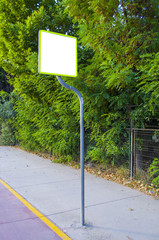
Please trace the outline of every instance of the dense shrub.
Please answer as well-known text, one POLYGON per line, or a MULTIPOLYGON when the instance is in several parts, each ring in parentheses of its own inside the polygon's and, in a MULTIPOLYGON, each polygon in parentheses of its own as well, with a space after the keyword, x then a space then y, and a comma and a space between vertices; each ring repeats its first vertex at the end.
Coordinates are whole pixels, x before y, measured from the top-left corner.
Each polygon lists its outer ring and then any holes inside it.
POLYGON ((11 101, 7 100, 3 101, 0 104, 0 144, 3 145, 14 145, 15 143, 15 139, 13 125, 12 127, 13 121, 12 123, 15 114, 14 113, 13 109, 13 105, 11 101))
POLYGON ((139 113, 143 115, 142 124, 143 128, 147 122, 147 109, 155 115, 153 104, 158 104, 159 96, 159 69, 158 60, 159 44, 158 21, 159 14, 158 1, 154 0, 142 1, 137 0, 127 1, 100 1, 94 0, 90 1, 76 0, 44 0, 40 1, 16 0, 1 0, 0 9, 0 63, 8 74, 9 81, 14 87, 14 93, 18 97, 15 105, 16 117, 14 124, 16 131, 16 136, 20 144, 26 148, 53 152, 57 157, 70 161, 79 157, 79 102, 76 95, 61 87, 54 76, 38 75, 38 31, 42 29, 77 36, 78 40, 78 78, 63 78, 67 83, 77 88, 83 94, 85 105, 85 153, 88 161, 116 164, 121 164, 128 159, 128 129, 130 125, 130 118, 139 118, 139 113))
POLYGON ((152 184, 156 187, 158 188, 159 186, 159 159, 157 158, 155 158, 149 168, 149 171, 150 177, 152 180, 152 184))

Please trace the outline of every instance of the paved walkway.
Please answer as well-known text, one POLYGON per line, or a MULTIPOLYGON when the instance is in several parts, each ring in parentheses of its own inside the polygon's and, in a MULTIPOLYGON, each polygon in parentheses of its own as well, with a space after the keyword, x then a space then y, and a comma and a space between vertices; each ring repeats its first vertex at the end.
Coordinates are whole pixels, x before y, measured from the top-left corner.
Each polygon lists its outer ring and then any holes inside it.
MULTIPOLYGON (((80 219, 80 171, 69 167, 53 163, 49 160, 21 150, 10 147, 0 147, 0 178, 25 199, 54 223, 73 240, 159 240, 159 200, 155 200, 151 197, 143 194, 139 192, 120 185, 86 173, 85 192, 85 198, 86 226, 81 228, 80 219)), ((3 207, 0 201, 0 210, 5 208, 8 216, 10 211, 8 206, 3 207)), ((0 189, 0 199, 5 190, 0 189)), ((49 240, 46 234, 43 240, 49 240)), ((19 240, 16 236, 14 239, 19 240)), ((37 237, 36 240, 42 239, 37 237)))

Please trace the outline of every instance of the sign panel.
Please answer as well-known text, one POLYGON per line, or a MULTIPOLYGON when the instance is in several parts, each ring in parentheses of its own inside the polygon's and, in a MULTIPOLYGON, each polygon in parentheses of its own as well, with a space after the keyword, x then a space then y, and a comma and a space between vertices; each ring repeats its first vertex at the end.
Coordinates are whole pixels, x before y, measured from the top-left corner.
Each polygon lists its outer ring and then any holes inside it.
POLYGON ((77 38, 70 36, 53 32, 45 31, 40 29, 39 34, 39 73, 63 76, 67 76, 76 77, 77 75, 77 38))

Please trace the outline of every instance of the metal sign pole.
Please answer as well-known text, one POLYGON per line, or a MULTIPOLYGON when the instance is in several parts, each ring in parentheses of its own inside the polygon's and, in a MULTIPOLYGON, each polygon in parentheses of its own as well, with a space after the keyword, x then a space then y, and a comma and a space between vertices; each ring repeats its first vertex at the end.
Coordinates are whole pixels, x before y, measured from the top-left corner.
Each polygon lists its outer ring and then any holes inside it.
POLYGON ((84 103, 83 98, 80 92, 75 88, 71 86, 70 86, 64 82, 60 76, 56 76, 60 84, 66 88, 75 92, 77 95, 79 99, 80 103, 80 156, 81 174, 81 223, 83 227, 85 223, 84 201, 84 103))

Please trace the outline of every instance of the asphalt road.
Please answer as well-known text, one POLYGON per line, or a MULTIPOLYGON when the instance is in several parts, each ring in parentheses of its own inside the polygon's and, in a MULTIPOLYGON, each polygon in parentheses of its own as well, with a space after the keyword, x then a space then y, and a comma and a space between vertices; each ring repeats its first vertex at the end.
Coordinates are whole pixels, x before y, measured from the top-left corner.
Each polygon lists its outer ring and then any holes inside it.
POLYGON ((154 200, 152 197, 110 181, 105 180, 87 173, 85 175, 85 218, 86 226, 81 227, 80 218, 80 170, 75 169, 62 165, 52 163, 49 159, 45 159, 36 155, 11 147, 0 146, 0 178, 8 184, 17 192, 36 208, 51 220, 73 240, 155 240, 159 240, 159 200, 154 200))

